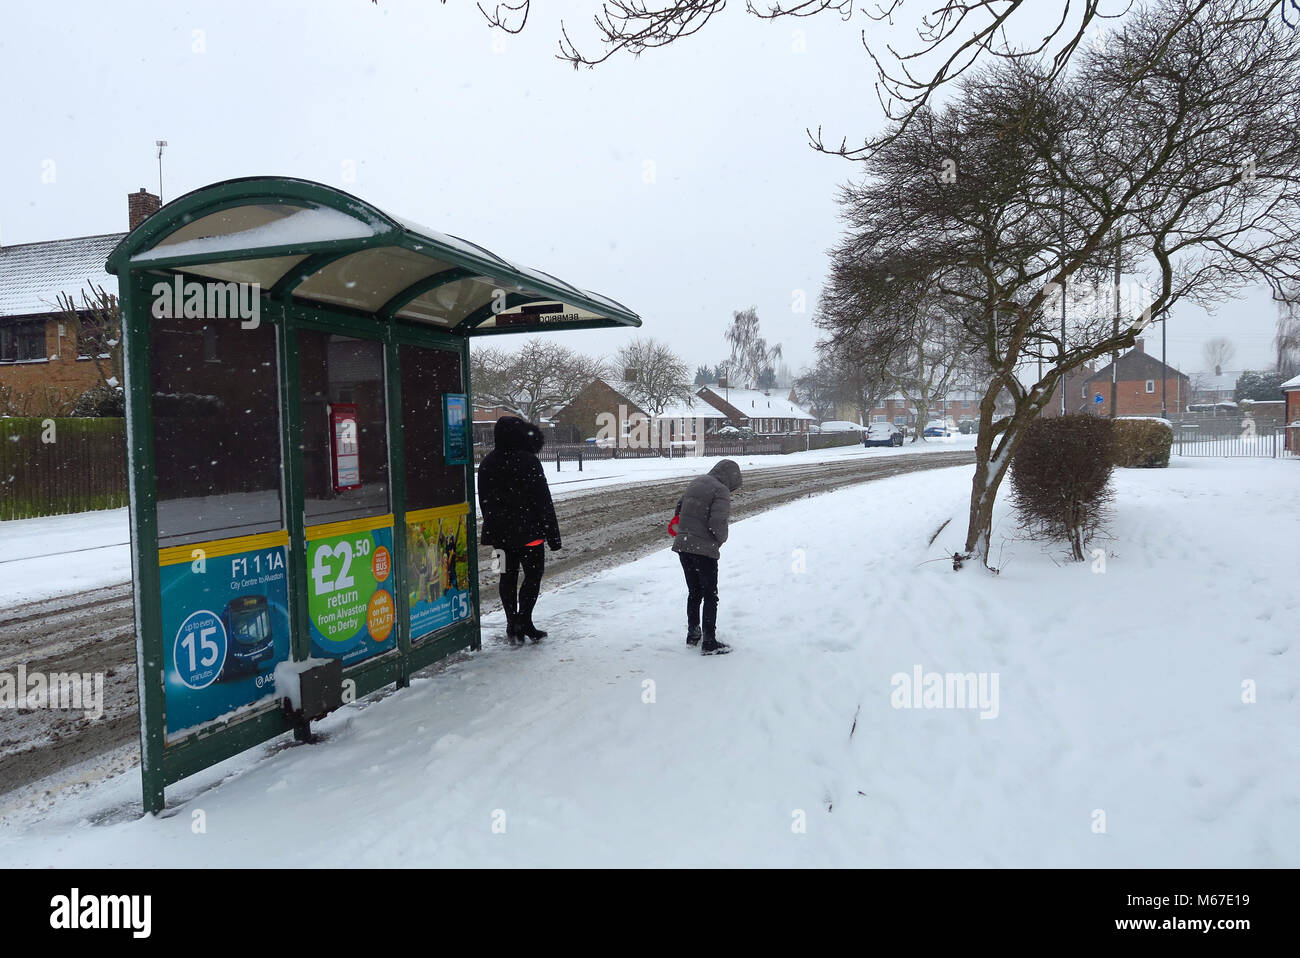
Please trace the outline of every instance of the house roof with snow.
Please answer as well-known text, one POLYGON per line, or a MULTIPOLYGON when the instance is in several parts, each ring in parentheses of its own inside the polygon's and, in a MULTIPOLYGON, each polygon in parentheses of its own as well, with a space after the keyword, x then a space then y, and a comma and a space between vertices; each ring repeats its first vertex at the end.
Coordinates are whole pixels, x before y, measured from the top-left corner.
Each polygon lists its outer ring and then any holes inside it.
POLYGON ((108 256, 127 234, 113 233, 100 235, 0 247, 0 317, 33 316, 57 312, 59 293, 67 293, 80 303, 80 291, 87 289, 89 283, 101 286, 108 292, 116 294, 118 281, 104 269, 108 256))
POLYGON ((719 407, 726 414, 726 406, 730 406, 743 416, 751 419, 762 418, 794 419, 815 422, 817 418, 782 395, 754 389, 723 389, 704 387, 696 394, 708 400, 710 396, 724 404, 719 407))
POLYGON ((1241 371, 1226 370, 1216 374, 1206 371, 1201 373, 1197 381, 1198 390, 1202 392, 1234 392, 1236 387, 1241 371))
MULTIPOLYGON (((691 419, 695 418, 716 419, 724 419, 726 414, 692 393, 687 400, 675 400, 667 404, 657 417, 663 419, 691 419)), ((636 384, 620 379, 602 378, 602 382, 616 392, 634 401, 639 408, 645 405, 642 401, 634 399, 636 384)), ((683 388, 689 391, 692 387, 684 385, 683 388)))
POLYGON ((1297 376, 1281 384, 1280 388, 1284 391, 1291 391, 1300 390, 1300 376, 1297 376))

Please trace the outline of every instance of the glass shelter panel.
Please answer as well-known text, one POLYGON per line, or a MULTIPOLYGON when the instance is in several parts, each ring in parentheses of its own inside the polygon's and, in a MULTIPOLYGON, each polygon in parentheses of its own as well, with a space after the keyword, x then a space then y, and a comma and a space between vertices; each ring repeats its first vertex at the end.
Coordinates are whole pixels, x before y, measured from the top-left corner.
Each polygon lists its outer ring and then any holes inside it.
POLYGON ((276 327, 268 323, 245 329, 239 319, 175 318, 154 319, 150 330, 151 374, 159 546, 170 546, 263 533, 283 529, 276 327))

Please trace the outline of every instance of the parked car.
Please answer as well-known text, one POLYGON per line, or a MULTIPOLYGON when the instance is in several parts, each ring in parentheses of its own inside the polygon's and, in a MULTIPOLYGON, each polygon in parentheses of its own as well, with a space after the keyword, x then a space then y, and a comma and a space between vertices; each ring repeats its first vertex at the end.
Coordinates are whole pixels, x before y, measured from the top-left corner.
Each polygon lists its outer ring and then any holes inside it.
POLYGON ((853 422, 845 421, 828 421, 820 424, 820 427, 815 427, 821 433, 854 432, 859 432, 863 431, 865 427, 853 422))
POLYGON ((901 446, 904 438, 902 428, 890 423, 874 423, 868 426, 863 438, 864 447, 883 446, 901 446))
POLYGON ((923 435, 927 437, 947 437, 952 435, 951 430, 947 423, 942 420, 932 420, 926 424, 923 435))

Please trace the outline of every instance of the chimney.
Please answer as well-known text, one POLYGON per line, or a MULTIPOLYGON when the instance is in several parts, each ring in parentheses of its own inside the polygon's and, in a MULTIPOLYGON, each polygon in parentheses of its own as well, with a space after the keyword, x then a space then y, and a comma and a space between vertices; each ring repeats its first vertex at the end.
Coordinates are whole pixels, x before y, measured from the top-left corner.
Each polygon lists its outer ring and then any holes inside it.
POLYGON ((150 193, 143 186, 138 192, 128 194, 129 230, 133 230, 160 209, 161 202, 159 197, 150 193))
POLYGON ((1143 338, 1137 338, 1135 342, 1135 350, 1140 353, 1144 353, 1144 342, 1143 338))

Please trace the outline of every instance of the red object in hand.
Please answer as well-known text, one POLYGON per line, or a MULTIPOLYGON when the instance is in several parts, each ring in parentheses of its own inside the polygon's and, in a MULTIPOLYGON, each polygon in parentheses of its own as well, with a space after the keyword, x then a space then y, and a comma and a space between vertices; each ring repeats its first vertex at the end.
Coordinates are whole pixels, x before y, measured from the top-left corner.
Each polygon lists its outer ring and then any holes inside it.
POLYGON ((544 540, 542 539, 538 539, 533 541, 526 544, 526 547, 533 547, 538 546, 543 544, 544 540))
POLYGON ((670 536, 676 537, 677 533, 677 528, 680 516, 675 515, 668 524, 668 531, 670 536))

